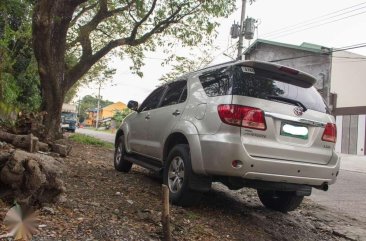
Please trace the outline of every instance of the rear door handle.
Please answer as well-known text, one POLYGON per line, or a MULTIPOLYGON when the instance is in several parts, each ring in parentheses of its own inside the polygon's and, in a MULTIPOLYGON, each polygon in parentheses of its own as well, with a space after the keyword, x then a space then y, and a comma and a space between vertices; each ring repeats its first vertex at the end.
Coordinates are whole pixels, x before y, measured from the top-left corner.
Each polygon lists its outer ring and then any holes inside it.
POLYGON ((173 116, 177 116, 181 114, 179 110, 177 110, 171 114, 175 115, 173 116))

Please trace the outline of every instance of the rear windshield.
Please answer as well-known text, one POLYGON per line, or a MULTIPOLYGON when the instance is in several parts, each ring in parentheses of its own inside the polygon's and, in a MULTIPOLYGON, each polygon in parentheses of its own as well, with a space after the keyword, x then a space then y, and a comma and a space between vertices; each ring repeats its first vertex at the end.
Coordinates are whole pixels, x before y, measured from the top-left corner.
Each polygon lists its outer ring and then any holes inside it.
POLYGON ((277 75, 272 72, 238 66, 235 66, 231 68, 222 68, 200 76, 201 83, 207 95, 211 97, 230 94, 244 96, 252 97, 274 101, 285 102, 280 100, 275 100, 275 97, 285 98, 299 102, 307 108, 313 110, 325 113, 329 113, 328 109, 322 97, 314 87, 306 88, 295 85, 291 83, 291 79, 281 75, 277 75))
POLYGON ((272 72, 257 70, 247 72, 248 68, 243 68, 235 65, 233 73, 233 83, 232 94, 237 95, 246 96, 264 99, 268 99, 273 101, 275 97, 281 97, 299 102, 309 109, 325 113, 327 113, 328 109, 322 97, 314 87, 306 88, 288 83, 292 80, 281 76, 277 76, 272 72))

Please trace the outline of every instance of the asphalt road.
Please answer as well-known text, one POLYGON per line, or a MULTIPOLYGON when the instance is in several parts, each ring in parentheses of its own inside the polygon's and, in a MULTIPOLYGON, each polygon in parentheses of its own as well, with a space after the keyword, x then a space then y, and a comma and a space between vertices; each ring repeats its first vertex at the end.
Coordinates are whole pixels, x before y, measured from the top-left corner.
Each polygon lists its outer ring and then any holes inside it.
POLYGON ((97 131, 89 129, 82 128, 78 128, 77 130, 76 128, 76 133, 84 134, 87 135, 92 136, 105 141, 109 142, 114 143, 115 139, 115 134, 112 134, 101 131, 97 131))
POLYGON ((327 207, 347 214, 352 217, 362 220, 366 222, 366 156, 362 156, 342 155, 341 168, 336 184, 330 186, 328 191, 326 192, 320 190, 314 189, 310 199, 318 203, 327 207))
MULTIPOLYGON (((320 190, 314 189, 312 195, 308 198, 328 208, 339 211, 366 222, 366 156, 362 156, 342 155, 341 170, 336 184, 330 186, 328 191, 326 192, 320 190)), ((77 133, 89 135, 110 142, 114 142, 115 135, 103 132, 86 129, 77 129, 77 133)))

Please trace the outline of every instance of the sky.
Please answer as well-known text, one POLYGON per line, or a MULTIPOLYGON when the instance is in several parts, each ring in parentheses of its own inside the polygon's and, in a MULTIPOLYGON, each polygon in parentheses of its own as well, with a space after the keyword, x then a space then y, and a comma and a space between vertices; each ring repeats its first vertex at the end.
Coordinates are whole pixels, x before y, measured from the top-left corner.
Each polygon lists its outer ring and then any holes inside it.
MULTIPOLYGON (((337 0, 257 0, 250 5, 248 0, 246 11, 246 16, 254 18, 258 20, 258 29, 252 42, 257 38, 298 45, 305 42, 311 43, 328 47, 338 48, 362 43, 366 43, 366 1, 358 0, 349 0, 345 1, 337 0)), ((165 56, 161 49, 155 52, 146 54, 145 65, 142 69, 144 76, 141 78, 136 75, 131 74, 129 70, 131 63, 128 59, 121 60, 113 57, 109 66, 117 70, 111 81, 103 85, 101 91, 102 98, 115 102, 120 101, 126 103, 130 100, 135 100, 141 103, 153 89, 154 90, 159 83, 159 78, 170 70, 169 66, 162 67, 161 64, 165 56)), ((215 40, 214 45, 219 47, 215 53, 215 58, 211 65, 232 60, 223 54, 226 49, 238 40, 230 38, 230 28, 234 21, 238 22, 240 19, 242 0, 237 0, 237 10, 227 18, 223 19, 219 19, 220 26, 217 30, 219 34, 215 40)), ((80 88, 76 100, 86 95, 98 96, 98 89, 96 85, 90 84, 89 86, 80 88)), ((352 52, 366 56, 366 47, 350 50, 352 52)), ((246 39, 243 46, 248 47, 250 42, 246 39)))

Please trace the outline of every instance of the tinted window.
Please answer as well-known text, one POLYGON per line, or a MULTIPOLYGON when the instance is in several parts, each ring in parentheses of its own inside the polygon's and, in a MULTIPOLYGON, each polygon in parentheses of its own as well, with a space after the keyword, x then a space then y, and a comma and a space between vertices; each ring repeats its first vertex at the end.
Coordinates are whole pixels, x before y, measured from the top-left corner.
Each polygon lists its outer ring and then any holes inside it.
POLYGON ((162 86, 152 92, 145 100, 142 104, 140 108, 139 107, 140 111, 145 111, 157 108, 158 105, 160 101, 161 97, 164 92, 166 86, 162 86))
POLYGON ((166 106, 171 105, 178 104, 183 91, 185 89, 186 85, 186 81, 176 81, 178 82, 174 82, 168 85, 168 89, 162 101, 161 107, 162 106, 166 106))
POLYGON ((301 102, 306 108, 322 112, 327 112, 327 107, 323 99, 314 87, 304 88, 290 83, 291 79, 266 71, 254 70, 255 74, 250 72, 243 72, 242 68, 236 65, 234 69, 232 94, 271 100, 273 101, 275 97, 281 97, 301 102))
POLYGON ((229 94, 230 84, 230 78, 229 74, 227 70, 229 68, 222 68, 205 74, 199 77, 201 83, 203 87, 205 92, 209 97, 225 95, 229 94))

